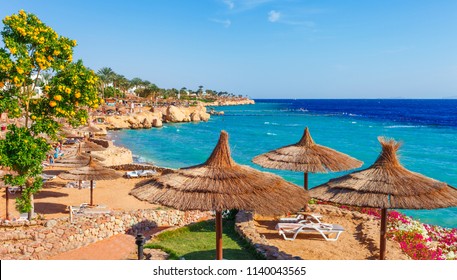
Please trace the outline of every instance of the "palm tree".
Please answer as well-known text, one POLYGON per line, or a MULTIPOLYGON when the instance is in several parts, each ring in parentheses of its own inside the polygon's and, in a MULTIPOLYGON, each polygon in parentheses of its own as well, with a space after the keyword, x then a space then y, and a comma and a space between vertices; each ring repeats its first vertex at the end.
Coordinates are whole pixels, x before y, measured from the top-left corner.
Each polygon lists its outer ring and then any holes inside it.
POLYGON ((102 83, 102 95, 104 99, 104 94, 106 86, 113 81, 113 77, 115 74, 115 73, 111 68, 107 67, 102 67, 97 73, 102 83))
POLYGON ((119 84, 118 83, 120 89, 124 94, 124 96, 127 92, 132 86, 131 81, 130 81, 123 76, 122 75, 122 79, 120 79, 119 84))
POLYGON ((120 75, 116 73, 115 72, 112 76, 113 87, 116 89, 121 90, 120 87, 120 85, 123 80, 128 80, 122 75, 120 75))
POLYGON ((200 96, 203 92, 203 86, 201 85, 199 86, 198 95, 200 96))

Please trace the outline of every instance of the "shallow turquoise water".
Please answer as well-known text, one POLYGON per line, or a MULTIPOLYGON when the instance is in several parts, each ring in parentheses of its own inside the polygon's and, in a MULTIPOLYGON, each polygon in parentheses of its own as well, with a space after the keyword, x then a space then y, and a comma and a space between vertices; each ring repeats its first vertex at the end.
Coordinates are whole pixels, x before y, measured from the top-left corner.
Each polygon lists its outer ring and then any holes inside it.
MULTIPOLYGON (((267 103, 258 103, 254 105, 220 107, 216 109, 225 111, 225 116, 214 116, 206 123, 165 124, 163 128, 144 130, 124 130, 111 132, 111 136, 117 145, 125 146, 132 150, 138 161, 147 161, 162 166, 176 168, 199 164, 206 160, 217 142, 220 131, 225 129, 229 134, 229 139, 233 157, 236 162, 252 166, 260 170, 272 172, 298 185, 303 185, 303 174, 298 172, 263 169, 250 161, 254 156, 285 145, 297 142, 300 138, 305 127, 309 127, 312 136, 316 143, 330 147, 364 161, 362 168, 366 168, 375 161, 380 151, 378 136, 388 136, 404 143, 400 151, 400 161, 408 169, 445 182, 453 186, 457 186, 457 129, 452 127, 438 127, 365 119, 347 114, 343 115, 327 114, 316 114, 285 110, 283 104, 267 103)), ((403 212, 424 222, 449 227, 457 227, 457 207, 433 210, 407 210, 403 212)), ((310 186, 315 186, 349 172, 323 174, 310 174, 310 186)))

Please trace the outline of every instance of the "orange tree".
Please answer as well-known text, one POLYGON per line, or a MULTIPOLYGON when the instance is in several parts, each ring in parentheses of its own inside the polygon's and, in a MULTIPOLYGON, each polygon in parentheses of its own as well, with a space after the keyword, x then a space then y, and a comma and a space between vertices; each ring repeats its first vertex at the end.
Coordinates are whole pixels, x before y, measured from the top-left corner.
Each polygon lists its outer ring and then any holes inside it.
POLYGON ((42 187, 42 181, 39 176, 42 171, 41 163, 45 158, 51 147, 43 137, 55 138, 60 127, 57 118, 65 120, 73 126, 87 123, 87 108, 96 108, 100 101, 97 96, 96 84, 98 79, 94 72, 84 67, 82 61, 72 62, 73 49, 77 41, 58 35, 54 30, 43 23, 33 14, 21 10, 18 14, 14 14, 3 19, 4 28, 1 33, 4 45, 0 50, 0 113, 6 112, 10 118, 19 118, 21 125, 8 125, 8 131, 4 139, 0 139, 0 166, 7 167, 14 171, 11 175, 7 175, 3 179, 7 184, 25 187, 21 197, 17 199, 17 209, 22 212, 29 212, 30 217, 33 213, 33 195, 42 187), (52 78, 44 87, 40 81, 40 76, 44 73, 52 73, 52 78))

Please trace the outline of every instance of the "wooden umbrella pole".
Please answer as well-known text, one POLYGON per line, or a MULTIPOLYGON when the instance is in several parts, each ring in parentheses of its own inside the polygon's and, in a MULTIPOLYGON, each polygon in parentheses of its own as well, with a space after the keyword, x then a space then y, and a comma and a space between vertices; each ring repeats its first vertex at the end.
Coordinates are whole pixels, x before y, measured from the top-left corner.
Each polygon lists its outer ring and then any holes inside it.
POLYGON ((216 211, 216 260, 222 260, 223 256, 222 245, 222 215, 221 211, 216 211))
POLYGON ((380 244, 380 260, 384 260, 385 259, 386 247, 386 239, 387 219, 387 208, 382 208, 381 213, 382 211, 381 218, 381 225, 380 244))
POLYGON ((93 180, 90 180, 90 204, 91 206, 95 205, 93 203, 93 180))
POLYGON ((6 220, 9 220, 9 209, 8 211, 9 205, 9 187, 7 187, 5 188, 6 192, 6 220))
POLYGON ((308 190, 308 174, 306 171, 304 174, 304 186, 305 190, 308 190))

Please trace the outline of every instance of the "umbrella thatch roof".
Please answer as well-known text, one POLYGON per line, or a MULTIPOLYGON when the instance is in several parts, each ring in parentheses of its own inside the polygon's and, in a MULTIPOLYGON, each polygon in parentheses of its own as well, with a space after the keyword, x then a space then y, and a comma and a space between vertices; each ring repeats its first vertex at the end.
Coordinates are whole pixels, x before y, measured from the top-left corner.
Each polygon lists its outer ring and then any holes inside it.
POLYGON ((53 166, 64 167, 80 167, 88 165, 91 157, 96 160, 100 161, 104 160, 104 158, 96 155, 88 154, 82 152, 81 146, 80 144, 75 154, 69 154, 64 156, 60 159, 56 160, 53 166))
POLYGON ((252 161, 257 164, 267 168, 287 170, 308 172, 313 173, 325 173, 329 171, 335 172, 353 169, 362 166, 363 162, 360 161, 345 154, 324 146, 319 145, 314 142, 309 132, 309 128, 305 128, 303 136, 298 143, 279 148, 261 155, 255 157, 252 161))
POLYGON ((103 130, 92 125, 88 125, 90 126, 86 126, 79 129, 80 131, 94 133, 99 133, 103 131, 103 130))
POLYGON ((269 173, 262 172, 247 166, 236 164, 231 157, 228 142, 228 133, 222 131, 217 145, 206 162, 202 164, 176 170, 150 180, 146 183, 138 186, 129 193, 141 200, 164 205, 181 210, 211 210, 220 211, 228 209, 252 210, 262 214, 280 214, 300 209, 309 199, 308 193, 294 184, 287 182, 280 177, 269 173))
POLYGON ((366 207, 408 209, 426 209, 441 208, 457 206, 457 189, 447 184, 408 170, 401 165, 397 157, 396 153, 400 146, 397 142, 380 137, 379 140, 382 146, 382 151, 380 155, 373 165, 366 169, 354 172, 348 175, 333 179, 326 183, 310 190, 311 196, 320 199, 337 203, 366 207))
POLYGON ((79 180, 83 181, 88 180, 113 180, 122 177, 122 175, 114 170, 105 167, 95 161, 90 157, 88 165, 74 169, 66 171, 57 176, 65 180, 79 180))
POLYGON ((80 148, 82 152, 91 152, 102 151, 106 150, 106 148, 93 142, 89 141, 83 141, 82 143, 81 141, 79 148, 80 148))
POLYGON ((79 135, 75 133, 72 131, 65 129, 63 129, 60 134, 65 137, 68 138, 84 138, 84 136, 79 135))

